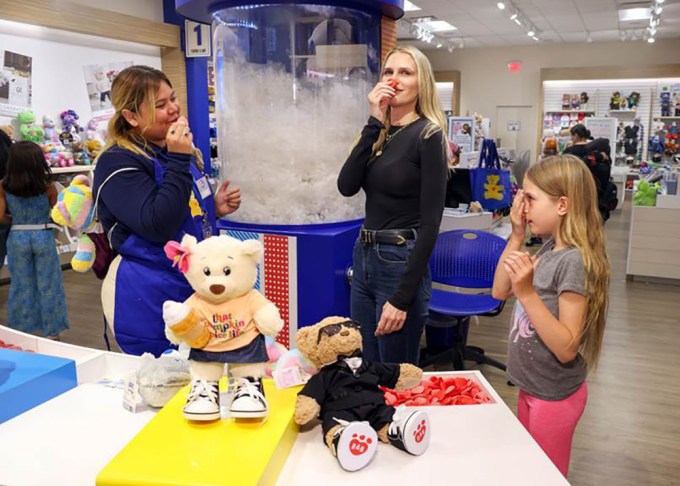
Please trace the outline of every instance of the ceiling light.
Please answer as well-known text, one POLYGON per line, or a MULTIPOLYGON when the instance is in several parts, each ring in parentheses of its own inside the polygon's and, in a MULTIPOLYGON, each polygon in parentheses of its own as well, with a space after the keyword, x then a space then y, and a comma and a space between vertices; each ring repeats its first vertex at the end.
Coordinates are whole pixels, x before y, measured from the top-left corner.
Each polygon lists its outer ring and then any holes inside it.
POLYGON ((664 3, 664 0, 656 0, 656 3, 660 4, 664 3))
POLYGON ((535 32, 533 30, 529 30, 527 34, 529 37, 533 37, 535 36, 535 32))
POLYGON ((538 42, 540 39, 536 36, 532 36, 532 39, 538 42))
POLYGON ((663 9, 660 5, 656 7, 654 11, 657 15, 660 15, 662 13, 663 9))
POLYGON ((405 0, 404 3, 404 11, 406 12, 413 11, 417 11, 422 9, 408 0, 405 0))
POLYGON ((448 22, 440 20, 435 20, 431 21, 422 22, 418 23, 433 32, 445 32, 457 30, 457 28, 448 22))
POLYGON ((505 4, 503 2, 499 2, 498 1, 497 6, 500 10, 504 10, 505 8, 505 4))
POLYGON ((651 37, 646 41, 651 44, 655 42, 655 41, 654 37, 651 37))
POLYGON ((511 20, 516 20, 518 16, 518 13, 516 12, 514 12, 510 17, 511 20))
POLYGON ((442 47, 444 45, 440 43, 439 42, 436 46, 437 49, 438 47, 438 49, 442 47))
POLYGON ((518 17, 514 19, 513 19, 516 24, 521 26, 522 24, 519 18, 518 17))
POLYGON ((452 43, 451 45, 449 45, 448 49, 449 53, 452 53, 454 51, 455 47, 452 43))
POLYGON ((619 21, 623 22, 630 21, 642 20, 650 18, 652 14, 650 8, 629 8, 627 9, 621 9, 618 11, 619 17, 619 21))

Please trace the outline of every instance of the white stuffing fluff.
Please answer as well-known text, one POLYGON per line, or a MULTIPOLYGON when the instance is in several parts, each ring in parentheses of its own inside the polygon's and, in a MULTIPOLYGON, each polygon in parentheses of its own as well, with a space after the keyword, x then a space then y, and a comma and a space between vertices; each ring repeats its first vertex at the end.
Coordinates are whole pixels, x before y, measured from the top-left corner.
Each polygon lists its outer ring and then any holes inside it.
POLYGON ((339 172, 368 117, 366 96, 372 86, 365 80, 307 79, 297 81, 281 65, 248 63, 225 33, 217 47, 229 52, 223 62, 216 66, 218 131, 219 152, 222 163, 221 179, 228 178, 242 189, 242 206, 228 219, 243 222, 269 224, 313 224, 352 220, 363 216, 364 196, 362 191, 352 198, 342 197, 337 188, 337 179, 339 172))

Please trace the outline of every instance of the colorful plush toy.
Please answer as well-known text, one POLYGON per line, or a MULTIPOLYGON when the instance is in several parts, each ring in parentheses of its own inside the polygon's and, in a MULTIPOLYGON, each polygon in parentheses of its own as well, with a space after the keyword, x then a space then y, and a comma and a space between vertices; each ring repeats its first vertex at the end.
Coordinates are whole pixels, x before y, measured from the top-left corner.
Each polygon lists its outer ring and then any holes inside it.
POLYGON ((318 417, 322 420, 323 441, 342 468, 348 471, 355 471, 366 466, 376 453, 378 440, 392 445, 413 455, 422 455, 428 447, 431 433, 429 420, 425 411, 410 411, 405 408, 396 409, 386 404, 384 395, 379 386, 400 390, 418 385, 422 377, 422 370, 411 364, 395 364, 373 363, 362 357, 362 338, 357 324, 352 320, 342 317, 328 317, 315 325, 298 330, 296 341, 299 349, 319 370, 299 392, 295 408, 295 422, 303 426, 318 417))
POLYGON ((543 154, 545 156, 550 156, 557 155, 558 151, 558 141, 556 138, 552 137, 547 139, 546 139, 544 147, 543 154))
POLYGON ((29 110, 18 113, 17 118, 19 125, 19 131, 23 140, 38 143, 42 141, 44 134, 43 129, 35 123, 36 119, 35 114, 29 110))
POLYGON ((92 266, 96 256, 94 244, 86 233, 94 230, 95 225, 93 201, 90 178, 84 175, 78 175, 72 180, 71 184, 59 193, 57 201, 51 212, 52 219, 58 224, 80 232, 76 252, 71 261, 71 265, 75 271, 83 273, 89 270, 92 266))
POLYGON ((657 183, 651 184, 645 179, 643 179, 638 182, 637 190, 634 195, 633 200, 633 204, 636 206, 656 206, 657 193, 661 190, 661 186, 657 183))
POLYGON ((220 419, 219 394, 219 380, 223 375, 225 363, 229 363, 229 369, 238 384, 230 409, 230 416, 237 418, 262 418, 268 415, 268 407, 262 382, 268 360, 264 335, 274 336, 283 328, 283 322, 275 305, 253 288, 257 278, 257 265, 263 253, 263 245, 257 240, 240 241, 225 235, 215 236, 199 242, 192 235, 185 235, 181 243, 169 242, 165 247, 166 254, 185 276, 195 293, 184 302, 165 301, 163 308, 163 316, 166 326, 166 335, 170 341, 177 344, 185 342, 192 348, 189 355, 192 385, 184 410, 185 419, 201 421, 220 419))
POLYGON ((43 143, 47 143, 60 144, 59 135, 59 131, 56 127, 54 120, 48 115, 44 115, 42 119, 42 127, 44 132, 43 143))
POLYGON ((72 145, 73 158, 75 165, 88 166, 92 164, 92 161, 86 147, 85 143, 81 142, 74 142, 72 145))
POLYGON ((73 142, 80 141, 79 133, 82 132, 82 128, 78 125, 77 121, 79 118, 78 114, 73 110, 66 110, 59 115, 62 121, 62 133, 59 135, 63 145, 69 149, 73 142))
POLYGON ((587 108, 588 103, 589 99, 588 93, 584 91, 585 92, 581 92, 580 97, 580 106, 582 110, 586 110, 587 108))
POLYGON ((619 91, 614 91, 610 99, 610 110, 619 110, 620 108, 621 99, 621 95, 619 91))

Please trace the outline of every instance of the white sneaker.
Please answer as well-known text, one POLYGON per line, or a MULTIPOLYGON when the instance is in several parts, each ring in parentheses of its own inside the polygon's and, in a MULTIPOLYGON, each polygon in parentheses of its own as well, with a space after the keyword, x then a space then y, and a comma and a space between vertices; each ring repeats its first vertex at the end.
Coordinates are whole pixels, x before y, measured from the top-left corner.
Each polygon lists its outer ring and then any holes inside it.
POLYGON ((261 378, 257 379, 248 377, 250 378, 242 378, 238 379, 238 387, 230 407, 230 416, 236 418, 265 418, 268 414, 268 405, 265 397, 261 378))
POLYGON ((425 412, 421 411, 410 412, 403 407, 399 407, 395 412, 393 420, 388 429, 388 439, 392 445, 413 455, 421 455, 428 449, 431 433, 431 428, 428 416, 425 412))
POLYGON ((192 380, 192 387, 183 410, 184 417, 189 420, 200 421, 210 421, 220 419, 219 394, 219 381, 207 381, 202 379, 192 380))
POLYGON ((333 440, 337 459, 341 467, 345 470, 350 472, 359 470, 368 465, 375 455, 377 449, 378 439, 376 431, 370 426, 368 422, 346 422, 338 420, 343 426, 335 432, 333 440))

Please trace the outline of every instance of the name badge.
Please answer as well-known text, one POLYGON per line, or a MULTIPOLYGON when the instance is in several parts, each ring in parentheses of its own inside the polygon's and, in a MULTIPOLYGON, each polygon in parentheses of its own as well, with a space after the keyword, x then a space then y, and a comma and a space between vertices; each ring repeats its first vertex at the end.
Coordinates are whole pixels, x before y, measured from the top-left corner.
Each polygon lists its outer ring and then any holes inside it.
POLYGON ((212 195, 211 187, 206 176, 204 176, 197 180, 196 179, 196 184, 202 199, 204 200, 212 195))

